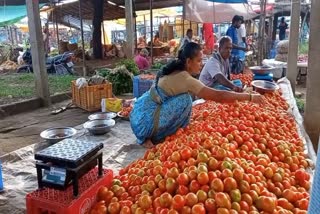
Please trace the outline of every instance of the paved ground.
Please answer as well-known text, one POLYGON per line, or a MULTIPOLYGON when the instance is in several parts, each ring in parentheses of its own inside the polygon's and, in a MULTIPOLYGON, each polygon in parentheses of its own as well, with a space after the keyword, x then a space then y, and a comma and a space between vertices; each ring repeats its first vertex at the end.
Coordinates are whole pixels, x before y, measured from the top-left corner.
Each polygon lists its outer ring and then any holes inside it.
POLYGON ((25 113, 20 114, 8 117, 2 120, 0 124, 0 157, 4 154, 18 149, 38 142, 40 141, 40 132, 48 128, 65 126, 69 126, 73 127, 81 124, 85 122, 89 114, 83 110, 77 108, 73 109, 69 109, 57 115, 51 115, 51 111, 55 108, 67 105, 71 101, 66 101, 55 105, 50 108, 42 108, 31 112, 25 113))

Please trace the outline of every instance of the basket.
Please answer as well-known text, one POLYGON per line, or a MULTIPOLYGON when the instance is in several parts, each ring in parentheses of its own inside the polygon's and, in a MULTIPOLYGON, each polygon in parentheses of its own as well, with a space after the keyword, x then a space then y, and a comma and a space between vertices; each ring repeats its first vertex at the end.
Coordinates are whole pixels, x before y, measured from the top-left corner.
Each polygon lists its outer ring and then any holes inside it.
POLYGON ((101 100, 104 98, 111 98, 112 96, 112 85, 111 83, 99 84, 101 85, 86 86, 80 89, 76 86, 76 82, 72 80, 72 102, 78 107, 90 112, 97 111, 101 109, 101 100))
POLYGON ((139 77, 141 76, 135 76, 133 80, 133 94, 135 98, 137 98, 141 96, 147 91, 150 89, 154 82, 154 80, 143 80, 139 77))
POLYGON ((79 179, 79 197, 74 198, 73 193, 72 186, 68 187, 68 189, 64 191, 47 188, 37 190, 31 193, 27 194, 26 199, 27 214, 68 214, 80 214, 89 213, 91 207, 96 200, 96 195, 100 187, 105 186, 110 187, 113 177, 113 171, 105 169, 104 174, 102 178, 98 178, 97 173, 97 168, 95 168, 79 179))

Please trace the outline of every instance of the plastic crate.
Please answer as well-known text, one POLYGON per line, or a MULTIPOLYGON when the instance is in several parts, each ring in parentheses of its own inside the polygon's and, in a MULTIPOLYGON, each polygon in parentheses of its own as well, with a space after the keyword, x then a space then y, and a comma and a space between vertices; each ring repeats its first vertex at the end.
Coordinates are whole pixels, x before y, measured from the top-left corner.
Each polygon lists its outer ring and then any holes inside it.
POLYGON ((91 207, 96 200, 96 195, 100 187, 105 186, 110 187, 113 178, 113 174, 112 170, 104 170, 104 175, 102 178, 98 178, 97 173, 97 168, 95 168, 82 177, 79 181, 79 196, 74 199, 72 185, 68 187, 68 189, 64 191, 57 190, 48 188, 37 190, 31 193, 27 194, 26 199, 27 214, 84 214, 89 212, 91 207))
POLYGON ((75 83, 75 81, 72 81, 72 102, 77 106, 85 110, 90 112, 97 111, 101 109, 101 100, 104 98, 111 98, 112 96, 112 85, 111 83, 107 83, 98 85, 88 86, 78 89, 78 88, 75 83))
POLYGON ((133 80, 133 94, 135 98, 137 98, 141 96, 147 91, 150 89, 154 82, 154 80, 143 80, 139 77, 141 76, 135 76, 133 80))

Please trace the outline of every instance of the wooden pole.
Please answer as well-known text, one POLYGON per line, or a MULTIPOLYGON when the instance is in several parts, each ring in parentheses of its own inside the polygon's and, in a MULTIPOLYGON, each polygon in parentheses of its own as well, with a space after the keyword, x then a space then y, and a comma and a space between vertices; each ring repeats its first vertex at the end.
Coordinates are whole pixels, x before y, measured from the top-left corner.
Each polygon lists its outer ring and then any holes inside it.
MULTIPOLYGON (((104 47, 106 45, 105 32, 104 22, 102 22, 102 27, 103 35, 104 47)), ((104 50, 104 49, 103 48, 103 50, 104 50)))
MULTIPOLYGON (((85 55, 85 49, 84 44, 85 46, 84 39, 83 23, 82 12, 82 1, 84 0, 79 0, 79 9, 80 25, 81 34, 82 46, 82 63, 83 75, 84 77, 87 76, 86 64, 85 55)), ((100 27, 101 29, 101 24, 100 27)), ((101 36, 100 39, 101 41, 101 36)))
POLYGON ((55 6, 55 11, 54 9, 55 15, 54 13, 55 18, 55 22, 56 28, 55 26, 56 33, 57 45, 59 49, 60 39, 59 38, 59 34, 58 19, 58 11, 56 5, 55 6))
POLYGON ((258 64, 261 65, 264 58, 265 52, 265 25, 266 7, 266 0, 261 0, 261 5, 260 3, 261 11, 260 17, 259 30, 259 34, 258 47, 259 51, 258 56, 258 64))
POLYGON ((150 49, 151 62, 153 65, 153 0, 150 0, 150 25, 151 31, 150 29, 151 41, 151 51, 150 49))
POLYGON ((300 9, 301 5, 300 4, 300 0, 292 0, 291 5, 292 6, 291 13, 290 32, 289 45, 289 49, 287 65, 287 75, 292 87, 293 93, 295 93, 296 80, 297 74, 297 64, 299 39, 299 35, 300 15, 300 9))
POLYGON ((93 54, 96 59, 101 59, 103 58, 102 51, 102 36, 101 23, 103 22, 104 4, 104 0, 93 0, 93 5, 94 11, 92 24, 93 26, 93 40, 92 38, 93 44, 93 54))
POLYGON ((48 77, 45 62, 44 45, 42 31, 40 16, 39 7, 39 0, 34 0, 30 1, 26 1, 28 21, 28 25, 30 34, 30 40, 32 59, 33 71, 35 76, 36 94, 41 100, 44 106, 50 106, 51 102, 48 84, 48 77))
POLYGON ((316 0, 312 0, 311 7, 310 27, 309 48, 308 68, 307 81, 306 107, 305 118, 305 124, 309 135, 314 145, 315 151, 317 151, 319 135, 320 131, 320 74, 319 70, 320 66, 320 44, 319 40, 320 36, 320 21, 320 1, 316 0))
POLYGON ((126 23, 126 27, 127 39, 126 37, 127 43, 127 47, 126 54, 128 58, 133 58, 134 56, 134 26, 133 11, 133 7, 132 0, 125 0, 125 9, 126 23))

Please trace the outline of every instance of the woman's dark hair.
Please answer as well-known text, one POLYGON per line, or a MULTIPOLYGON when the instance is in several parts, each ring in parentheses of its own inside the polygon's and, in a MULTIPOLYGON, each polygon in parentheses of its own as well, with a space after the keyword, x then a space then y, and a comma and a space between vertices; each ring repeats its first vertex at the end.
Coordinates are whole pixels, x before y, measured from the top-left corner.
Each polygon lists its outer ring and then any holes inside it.
POLYGON ((178 58, 165 65, 159 73, 158 71, 156 82, 157 83, 160 77, 171 74, 172 73, 176 71, 183 71, 186 69, 186 65, 187 59, 193 59, 197 55, 200 50, 201 52, 201 48, 199 44, 192 42, 188 43, 180 50, 179 49, 178 58))

